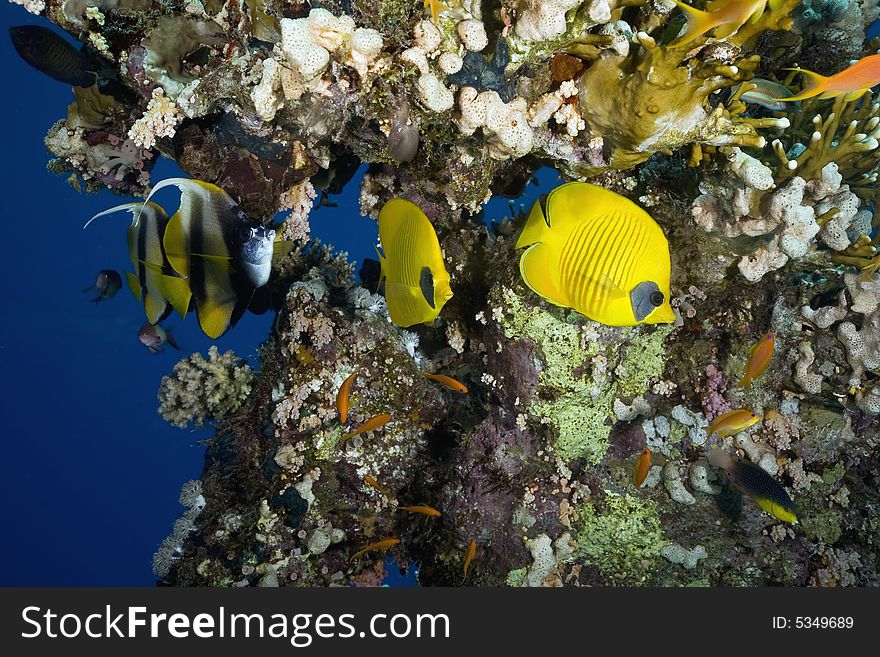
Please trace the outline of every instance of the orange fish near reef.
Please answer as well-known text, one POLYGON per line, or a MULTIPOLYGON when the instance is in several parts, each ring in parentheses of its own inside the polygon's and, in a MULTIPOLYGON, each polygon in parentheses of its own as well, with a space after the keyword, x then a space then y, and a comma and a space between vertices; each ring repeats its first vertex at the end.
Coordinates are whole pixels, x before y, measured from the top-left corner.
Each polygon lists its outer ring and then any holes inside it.
POLYGON ((468 392, 468 388, 462 383, 448 376, 441 374, 434 374, 426 372, 422 372, 424 376, 440 383, 450 390, 464 394, 468 392))
POLYGON ((340 387, 336 397, 336 403, 337 409, 341 423, 345 423, 347 419, 349 407, 349 396, 351 387, 358 372, 356 368, 343 382, 340 387))
POLYGON ((687 28, 680 40, 671 45, 678 46, 685 45, 715 28, 715 38, 723 39, 734 34, 749 20, 759 18, 763 13, 767 4, 767 0, 713 0, 707 4, 707 11, 701 11, 690 6, 679 0, 673 0, 684 12, 687 18, 687 28))
POLYGON ((367 546, 350 557, 349 561, 352 561, 356 558, 368 552, 378 550, 387 549, 393 547, 401 542, 399 538, 387 538, 371 544, 367 546))
POLYGON ((634 483, 637 488, 641 487, 646 479, 651 467, 651 449, 645 448, 637 461, 634 478, 634 483))
POLYGON ((835 98, 843 95, 846 101, 856 100, 880 82, 880 54, 874 54, 861 59, 842 71, 830 76, 824 76, 808 70, 798 68, 790 69, 803 74, 807 79, 806 85, 801 93, 791 97, 774 99, 785 102, 798 101, 818 96, 820 99, 835 98))
POLYGON ((751 348, 749 359, 745 367, 745 372, 743 376, 737 384, 737 386, 749 388, 753 380, 760 376, 767 368, 772 358, 775 344, 775 339, 772 332, 768 332, 751 348))
POLYGON ((466 551, 463 568, 464 575, 462 580, 466 579, 467 575, 468 569, 471 563, 475 556, 477 545, 475 537, 470 543, 466 551))
POLYGON ((441 516, 441 512, 429 506, 425 505, 417 505, 413 506, 399 506, 398 509, 407 511, 413 513, 418 513, 423 514, 429 516, 434 516, 436 517, 441 516))
POLYGON ((376 491, 382 494, 387 495, 389 494, 387 489, 379 484, 376 479, 369 475, 364 475, 363 480, 365 483, 376 491))
POLYGON ((709 436, 715 434, 721 437, 727 436, 738 433, 755 424, 761 419, 761 416, 750 409, 737 409, 717 417, 706 430, 709 436))
POLYGON ((342 439, 348 439, 353 437, 382 427, 391 421, 392 417, 390 414, 384 413, 372 417, 352 431, 343 435, 342 439))

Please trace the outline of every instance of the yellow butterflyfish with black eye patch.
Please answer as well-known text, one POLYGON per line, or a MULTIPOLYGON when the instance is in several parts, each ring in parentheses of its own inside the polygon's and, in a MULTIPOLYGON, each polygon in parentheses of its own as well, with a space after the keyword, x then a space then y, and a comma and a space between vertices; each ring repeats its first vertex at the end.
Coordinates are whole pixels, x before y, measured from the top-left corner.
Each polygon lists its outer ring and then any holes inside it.
POLYGON ((190 299, 188 282, 175 273, 165 253, 162 239, 169 221, 167 214, 161 206, 151 202, 142 203, 134 202, 113 207, 95 215, 84 226, 85 230, 95 219, 119 212, 129 212, 133 217, 127 233, 128 250, 135 273, 126 272, 127 283, 133 294, 142 304, 149 324, 154 325, 170 314, 173 304, 183 319, 188 311, 190 299))
POLYGON ((401 327, 408 327, 420 323, 431 325, 453 293, 450 286, 450 276, 445 267, 439 242, 433 226, 420 208, 408 200, 396 198, 387 202, 380 212, 378 220, 381 252, 377 249, 381 267, 380 280, 385 279, 385 295, 390 317, 395 324, 401 327))
POLYGON ((516 249, 527 247, 520 260, 520 272, 524 281, 531 289, 550 303, 573 309, 589 318, 607 325, 624 326, 673 322, 675 318, 669 299, 671 268, 668 243, 662 229, 643 209, 624 197, 598 186, 572 181, 556 188, 543 200, 535 203, 516 242, 516 249))
POLYGON ((707 11, 702 11, 690 6, 679 0, 673 0, 685 13, 687 20, 687 28, 679 40, 671 45, 676 46, 684 46, 715 28, 715 38, 723 39, 734 34, 744 25, 751 20, 756 20, 762 16, 769 0, 713 0, 707 4, 707 11))

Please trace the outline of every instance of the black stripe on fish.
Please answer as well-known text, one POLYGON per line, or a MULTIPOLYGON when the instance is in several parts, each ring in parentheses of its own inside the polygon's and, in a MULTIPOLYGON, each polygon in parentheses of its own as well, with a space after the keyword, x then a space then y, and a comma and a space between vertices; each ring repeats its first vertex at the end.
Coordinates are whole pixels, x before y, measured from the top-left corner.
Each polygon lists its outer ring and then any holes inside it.
POLYGON ((434 284, 432 272, 429 267, 423 267, 421 271, 419 282, 421 291, 427 302, 432 309, 435 309, 434 292, 434 284))
POLYGON ((56 32, 45 27, 32 25, 10 27, 10 35, 13 46, 21 58, 32 67, 60 82, 76 86, 87 87, 97 83, 97 74, 93 71, 87 70, 84 66, 84 60, 79 51, 56 32))

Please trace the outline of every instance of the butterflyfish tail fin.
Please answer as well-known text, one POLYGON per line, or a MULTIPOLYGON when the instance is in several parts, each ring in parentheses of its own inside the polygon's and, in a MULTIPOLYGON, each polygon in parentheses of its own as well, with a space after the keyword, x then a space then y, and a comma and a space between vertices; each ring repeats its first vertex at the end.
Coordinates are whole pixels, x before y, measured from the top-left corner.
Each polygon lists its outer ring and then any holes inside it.
POLYGON ((160 274, 159 283, 161 293, 182 319, 186 317, 192 296, 191 290, 187 280, 182 278, 160 274))
POLYGON ((803 74, 806 80, 806 83, 801 93, 789 97, 772 99, 779 101, 788 102, 804 100, 823 94, 826 90, 828 77, 819 74, 805 69, 795 68, 788 69, 803 74))
POLYGON ((131 291, 138 301, 142 303, 142 291, 140 282, 134 274, 130 272, 126 272, 126 280, 129 287, 131 291))
POLYGON ((695 8, 679 0, 673 0, 677 6, 681 8, 687 19, 687 27, 678 40, 671 44, 676 47, 686 45, 704 34, 716 26, 717 20, 709 13, 695 8))

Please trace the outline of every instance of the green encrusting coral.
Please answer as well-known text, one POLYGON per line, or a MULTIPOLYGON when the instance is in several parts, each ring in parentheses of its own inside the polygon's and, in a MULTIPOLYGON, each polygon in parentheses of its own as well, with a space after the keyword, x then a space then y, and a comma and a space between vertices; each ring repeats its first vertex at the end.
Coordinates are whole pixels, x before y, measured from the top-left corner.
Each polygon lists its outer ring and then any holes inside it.
POLYGON ((564 460, 583 459, 589 466, 598 463, 604 456, 613 419, 612 407, 616 398, 628 400, 645 393, 651 381, 661 376, 666 360, 663 342, 673 329, 672 325, 648 326, 621 329, 601 326, 574 313, 557 309, 545 310, 538 306, 530 306, 510 290, 506 296, 504 327, 506 336, 513 338, 528 337, 537 343, 541 360, 538 400, 526 410, 541 422, 552 424, 554 431, 553 444, 559 456, 564 460))
POLYGON ((661 549, 668 543, 661 528, 655 504, 651 499, 641 500, 628 494, 619 494, 608 491, 600 508, 588 503, 579 508, 579 518, 577 529, 578 556, 582 556, 587 563, 598 568, 608 583, 635 584, 646 580, 661 549))

